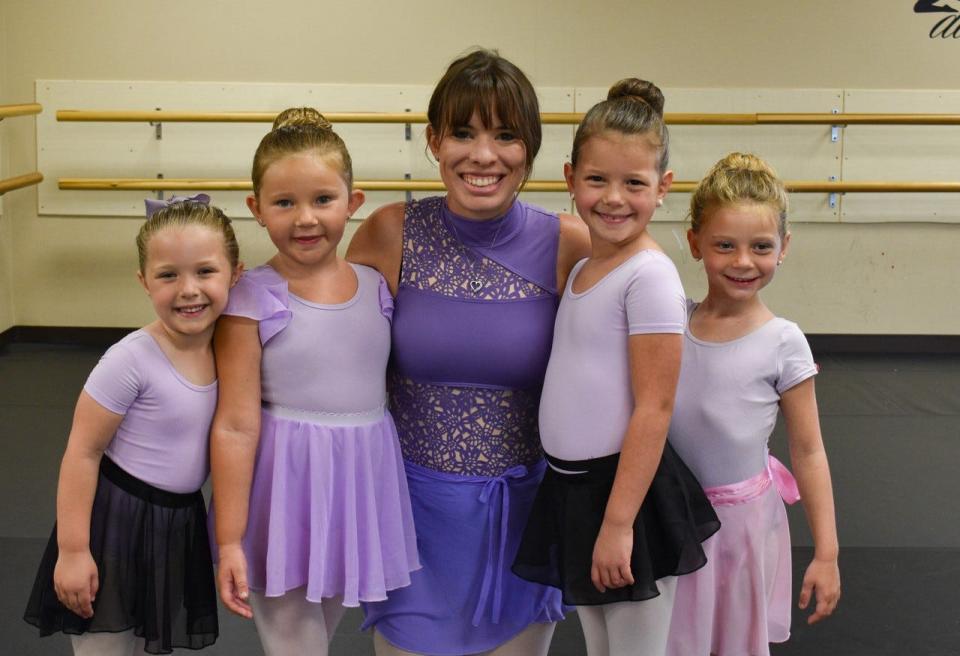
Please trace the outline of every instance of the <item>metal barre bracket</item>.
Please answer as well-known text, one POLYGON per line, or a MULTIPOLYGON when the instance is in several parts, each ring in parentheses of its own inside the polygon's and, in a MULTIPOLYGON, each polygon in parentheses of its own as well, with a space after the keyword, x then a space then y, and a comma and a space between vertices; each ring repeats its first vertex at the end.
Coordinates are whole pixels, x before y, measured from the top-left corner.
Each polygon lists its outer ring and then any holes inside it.
MULTIPOLYGON (((163 138, 162 128, 163 124, 162 121, 150 121, 149 124, 150 126, 155 128, 155 139, 159 141, 163 138)), ((158 112, 163 110, 159 106, 154 109, 158 112)), ((162 196, 160 198, 162 201, 162 196)))

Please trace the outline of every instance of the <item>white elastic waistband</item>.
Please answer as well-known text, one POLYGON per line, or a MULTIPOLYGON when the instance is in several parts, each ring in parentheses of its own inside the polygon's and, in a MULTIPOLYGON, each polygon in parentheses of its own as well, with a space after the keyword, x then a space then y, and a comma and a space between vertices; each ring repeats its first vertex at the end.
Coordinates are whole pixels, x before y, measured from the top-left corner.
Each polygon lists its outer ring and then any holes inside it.
POLYGON ((368 410, 339 413, 335 412, 315 411, 292 408, 264 402, 261 407, 271 415, 278 418, 331 426, 352 426, 375 423, 382 420, 386 411, 386 403, 384 400, 378 407, 368 410))

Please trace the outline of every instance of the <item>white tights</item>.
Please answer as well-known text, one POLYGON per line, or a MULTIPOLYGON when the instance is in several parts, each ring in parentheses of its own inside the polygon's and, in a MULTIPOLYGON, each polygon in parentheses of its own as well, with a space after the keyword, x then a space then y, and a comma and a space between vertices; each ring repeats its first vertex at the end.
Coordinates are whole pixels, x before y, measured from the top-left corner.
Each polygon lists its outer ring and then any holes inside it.
MULTIPOLYGON (((507 642, 492 650, 481 653, 475 656, 546 656, 548 651, 555 627, 555 623, 535 623, 507 642)), ((377 656, 418 656, 413 652, 405 651, 389 643, 380 633, 375 631, 374 638, 375 652, 377 656)))
POLYGON ((588 656, 661 656, 665 653, 677 582, 676 577, 669 577, 656 581, 661 594, 653 599, 637 602, 624 602, 595 606, 578 606, 577 611, 583 630, 588 656))
POLYGON ((140 656, 148 653, 144 650, 145 642, 143 638, 136 638, 133 629, 119 633, 105 632, 86 633, 79 635, 72 635, 71 640, 74 656, 140 656))
POLYGON ((304 588, 298 588, 278 597, 267 597, 261 593, 250 591, 250 600, 258 633, 266 656, 301 656, 306 655, 327 656, 329 643, 345 611, 342 605, 342 597, 327 598, 319 603, 306 601, 304 588))

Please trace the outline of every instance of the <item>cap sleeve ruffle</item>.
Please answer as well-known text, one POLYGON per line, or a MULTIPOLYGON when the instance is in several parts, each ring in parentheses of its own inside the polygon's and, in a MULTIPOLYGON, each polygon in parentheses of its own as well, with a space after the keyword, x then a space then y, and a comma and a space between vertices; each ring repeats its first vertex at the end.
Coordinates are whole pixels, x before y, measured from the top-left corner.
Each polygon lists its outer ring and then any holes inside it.
POLYGON ((379 302, 381 313, 389 321, 392 323, 394 308, 394 299, 384 278, 378 274, 379 280, 378 286, 379 302))
POLYGON ((289 307, 288 283, 275 270, 268 266, 261 266, 244 273, 231 291, 224 314, 249 318, 259 322, 259 333, 261 344, 265 344, 274 336, 285 328, 292 318, 292 313, 289 307))

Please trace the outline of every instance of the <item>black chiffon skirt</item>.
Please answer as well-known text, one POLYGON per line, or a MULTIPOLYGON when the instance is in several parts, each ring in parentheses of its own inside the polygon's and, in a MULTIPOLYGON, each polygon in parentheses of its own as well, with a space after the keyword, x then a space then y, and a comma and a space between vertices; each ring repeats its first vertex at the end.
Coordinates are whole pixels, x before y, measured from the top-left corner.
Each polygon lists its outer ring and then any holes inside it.
POLYGON ((700 484, 667 442, 660 463, 634 523, 634 541, 631 559, 631 572, 635 582, 629 586, 598 591, 590 580, 593 552, 617 469, 619 454, 583 461, 565 461, 547 456, 549 467, 540 486, 512 570, 521 578, 558 588, 562 591, 564 603, 570 605, 593 605, 650 599, 660 594, 655 581, 665 577, 691 573, 707 563, 701 543, 718 530, 720 523, 700 484), (555 469, 584 473, 568 474, 559 472, 555 469))
POLYGON ((75 635, 91 632, 120 632, 131 630, 145 641, 145 650, 152 654, 170 654, 174 648, 200 649, 214 643, 218 635, 217 600, 206 522, 206 513, 202 493, 177 494, 154 487, 132 476, 107 458, 103 456, 91 515, 90 550, 98 569, 99 587, 93 606, 93 618, 83 618, 73 613, 61 603, 54 592, 53 575, 58 556, 57 531, 55 526, 42 559, 24 616, 25 621, 37 627, 42 637, 58 632, 75 635))

